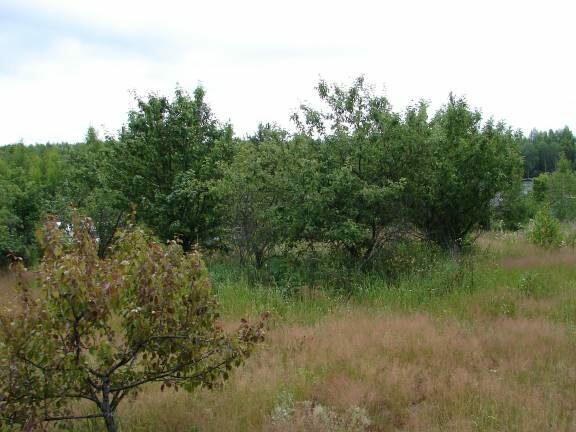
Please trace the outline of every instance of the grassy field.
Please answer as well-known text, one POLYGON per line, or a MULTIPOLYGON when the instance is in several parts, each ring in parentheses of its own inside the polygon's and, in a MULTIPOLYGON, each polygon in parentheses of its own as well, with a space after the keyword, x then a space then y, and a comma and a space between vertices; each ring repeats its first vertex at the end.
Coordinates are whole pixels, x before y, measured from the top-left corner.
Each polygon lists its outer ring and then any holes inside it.
MULTIPOLYGON (((265 344, 220 390, 191 393, 162 391, 153 385, 145 388, 136 400, 125 403, 119 414, 122 431, 398 431, 576 431, 576 252, 570 248, 547 251, 528 245, 519 234, 487 234, 478 239, 476 255, 457 261, 447 258, 438 261, 430 271, 413 272, 390 285, 380 277, 361 277, 347 295, 305 288, 289 298, 281 290, 254 287, 243 277, 222 272, 215 274, 216 286, 226 323, 267 310, 274 314, 265 344)), ((100 431, 99 423, 75 423, 75 431, 100 431)), ((2 279, 2 301, 7 301, 13 280, 2 279)))

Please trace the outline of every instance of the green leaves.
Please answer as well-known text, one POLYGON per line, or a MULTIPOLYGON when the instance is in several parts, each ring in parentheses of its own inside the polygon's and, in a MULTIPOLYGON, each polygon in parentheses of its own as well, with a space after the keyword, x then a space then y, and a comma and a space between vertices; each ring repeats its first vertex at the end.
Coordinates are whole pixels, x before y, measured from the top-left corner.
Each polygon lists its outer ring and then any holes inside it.
POLYGON ((552 248, 560 246, 563 239, 562 234, 558 220, 551 215, 549 209, 544 208, 538 211, 533 219, 529 223, 527 231, 527 237, 532 243, 545 248, 552 248))
POLYGON ((223 177, 212 184, 212 190, 218 199, 218 209, 223 216, 225 241, 237 252, 243 261, 252 260, 257 267, 261 267, 277 245, 287 240, 287 230, 286 209, 291 205, 290 186, 291 178, 294 174, 295 155, 293 146, 288 144, 285 132, 272 126, 261 126, 257 134, 247 142, 239 145, 233 162, 223 168, 223 177))
POLYGON ((562 155, 574 166, 576 158, 576 138, 569 128, 566 127, 560 130, 556 130, 542 131, 532 130, 527 138, 522 138, 521 143, 521 152, 524 159, 524 177, 536 177, 540 174, 554 171, 562 155))
POLYGON ((309 191, 299 200, 309 210, 302 217, 301 225, 309 240, 324 242, 346 249, 354 258, 364 257, 369 259, 375 250, 383 244, 383 231, 401 219, 402 213, 398 211, 405 184, 403 169, 395 163, 395 156, 401 152, 402 143, 399 139, 402 133, 402 126, 397 115, 391 112, 389 104, 385 98, 374 95, 363 79, 359 78, 348 88, 320 82, 318 89, 320 98, 326 105, 325 111, 318 111, 306 106, 302 107, 304 122, 298 124, 303 132, 315 131, 321 139, 309 142, 307 156, 314 161, 315 172, 294 173, 294 183, 302 182, 295 191, 309 191))
POLYGON ((490 201, 499 194, 506 191, 520 182, 521 162, 517 147, 517 137, 501 123, 496 125, 490 120, 482 127, 480 112, 470 110, 464 99, 457 99, 451 95, 448 104, 436 114, 430 123, 430 136, 420 141, 418 152, 426 156, 419 159, 418 169, 419 173, 418 180, 412 184, 408 198, 409 219, 431 240, 446 248, 460 247, 470 232, 488 221, 490 213, 490 201))
POLYGON ((239 145, 232 163, 224 166, 223 176, 214 186, 226 224, 227 240, 242 258, 251 257, 257 266, 281 247, 305 242, 311 245, 325 245, 346 251, 353 260, 365 264, 375 257, 378 250, 410 231, 448 248, 462 244, 469 233, 489 220, 491 200, 519 181, 521 162, 517 148, 518 136, 503 125, 489 121, 483 124, 480 113, 469 108, 465 100, 450 95, 448 104, 429 119, 426 104, 422 102, 407 109, 403 116, 393 112, 387 98, 375 95, 360 77, 349 88, 319 82, 318 94, 325 107, 320 110, 305 105, 293 117, 301 133, 291 137, 273 128, 261 127, 256 136, 239 145))
POLYGON ((553 215, 562 221, 576 219, 576 175, 572 169, 571 163, 563 155, 558 162, 557 170, 542 179, 543 199, 548 204, 553 215))
POLYGON ((208 244, 217 231, 219 219, 214 198, 210 193, 209 184, 220 177, 219 164, 231 158, 231 128, 227 126, 221 127, 214 118, 210 109, 204 100, 204 89, 197 88, 192 97, 181 89, 176 89, 173 100, 151 94, 145 99, 138 99, 138 110, 130 112, 127 126, 123 129, 119 141, 114 144, 109 164, 111 189, 120 193, 127 202, 136 206, 138 219, 147 224, 161 239, 168 240, 178 237, 182 240, 184 248, 188 250, 196 243, 208 244))

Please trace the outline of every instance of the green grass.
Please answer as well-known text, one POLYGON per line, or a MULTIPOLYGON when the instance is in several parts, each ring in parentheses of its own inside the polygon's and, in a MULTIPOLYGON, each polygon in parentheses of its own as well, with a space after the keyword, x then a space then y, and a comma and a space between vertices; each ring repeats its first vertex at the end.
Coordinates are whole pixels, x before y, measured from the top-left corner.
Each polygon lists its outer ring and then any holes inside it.
MULTIPOLYGON (((413 270, 396 278, 389 278, 378 273, 366 273, 356 272, 347 286, 291 287, 290 290, 274 284, 254 283, 246 273, 237 267, 220 264, 211 268, 211 275, 214 282, 215 292, 220 301, 223 315, 226 319, 257 316, 260 312, 269 311, 279 321, 285 324, 296 323, 314 323, 332 313, 360 308, 368 310, 398 312, 425 312, 442 317, 450 317, 465 321, 483 315, 489 318, 502 317, 541 317, 569 324, 576 324, 576 297, 574 291, 576 280, 576 265, 567 265, 561 259, 558 263, 554 254, 530 247, 515 233, 498 240, 500 249, 478 247, 470 254, 455 258, 440 253, 436 256, 432 265, 422 269, 413 270), (544 253, 546 258, 534 263, 528 262, 526 267, 508 267, 505 258, 527 258, 544 253), (558 299, 538 309, 531 307, 530 301, 540 301, 546 303, 546 299, 558 299)), ((568 247, 558 251, 564 261, 567 255, 576 258, 576 253, 568 247)))

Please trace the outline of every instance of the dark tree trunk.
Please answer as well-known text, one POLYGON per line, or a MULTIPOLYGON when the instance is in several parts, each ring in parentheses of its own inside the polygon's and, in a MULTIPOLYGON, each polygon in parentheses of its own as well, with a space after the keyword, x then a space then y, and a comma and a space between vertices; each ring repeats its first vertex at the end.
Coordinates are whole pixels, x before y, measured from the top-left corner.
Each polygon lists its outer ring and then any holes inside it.
POLYGON ((113 407, 111 406, 110 395, 110 387, 109 382, 104 382, 102 389, 102 400, 100 406, 101 411, 103 415, 106 426, 108 432, 117 432, 117 427, 115 422, 114 415, 113 407))
POLYGON ((112 412, 109 413, 109 414, 104 417, 105 422, 106 426, 108 432, 117 432, 117 428, 115 423, 114 416, 112 412))
POLYGON ((264 262, 264 254, 262 250, 258 249, 255 252, 255 264, 257 269, 262 269, 264 262))

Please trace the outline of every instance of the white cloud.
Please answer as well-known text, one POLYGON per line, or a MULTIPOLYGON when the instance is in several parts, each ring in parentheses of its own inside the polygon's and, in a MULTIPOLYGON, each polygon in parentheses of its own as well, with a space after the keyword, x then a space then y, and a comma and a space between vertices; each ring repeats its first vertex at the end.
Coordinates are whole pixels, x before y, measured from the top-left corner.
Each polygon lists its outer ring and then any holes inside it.
POLYGON ((230 119, 239 133, 252 132, 259 121, 276 121, 287 126, 289 115, 303 100, 312 99, 318 76, 345 83, 361 73, 385 92, 397 110, 421 97, 432 101, 435 106, 445 101, 448 91, 466 95, 473 106, 522 129, 576 127, 576 93, 572 77, 574 68, 572 22, 576 7, 569 1, 552 0, 547 2, 511 1, 354 1, 236 1, 186 2, 167 0, 162 2, 106 0, 90 1, 54 0, 50 2, 27 0, 5 0, 0 8, 0 49, 10 55, 0 59, 0 143, 16 142, 78 141, 90 124, 114 131, 122 124, 131 105, 129 90, 171 93, 176 83, 191 89, 200 82, 206 87, 208 99, 220 120, 230 119))

